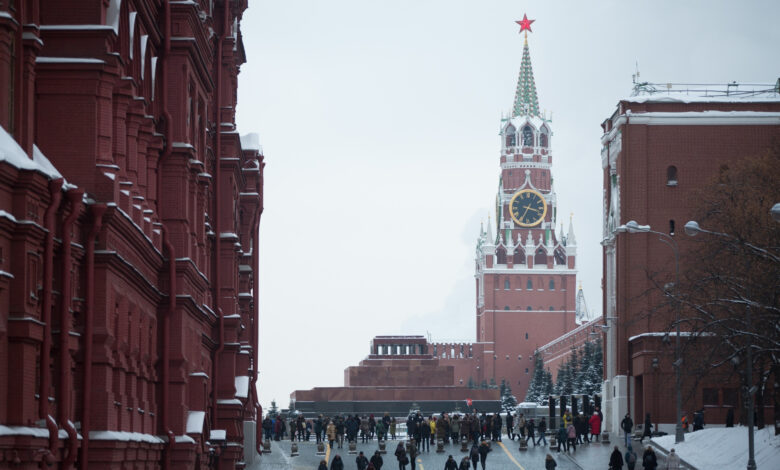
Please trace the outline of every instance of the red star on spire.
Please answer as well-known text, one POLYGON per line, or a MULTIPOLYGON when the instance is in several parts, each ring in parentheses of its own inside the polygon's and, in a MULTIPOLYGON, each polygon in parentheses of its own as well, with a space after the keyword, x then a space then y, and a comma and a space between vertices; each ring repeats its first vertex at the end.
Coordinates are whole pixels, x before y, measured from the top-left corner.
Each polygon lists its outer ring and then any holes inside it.
POLYGON ((518 21, 515 22, 520 25, 521 29, 520 32, 526 31, 532 32, 531 28, 531 24, 536 21, 534 20, 528 20, 527 16, 525 13, 524 16, 522 20, 518 21))

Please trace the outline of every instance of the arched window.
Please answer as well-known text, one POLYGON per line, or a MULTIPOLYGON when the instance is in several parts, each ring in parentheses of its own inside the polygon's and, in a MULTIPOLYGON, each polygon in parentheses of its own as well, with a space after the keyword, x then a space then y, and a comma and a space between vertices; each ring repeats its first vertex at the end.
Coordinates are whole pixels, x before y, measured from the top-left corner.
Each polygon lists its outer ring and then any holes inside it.
POLYGON ((504 309, 506 311, 510 310, 510 307, 509 306, 505 306, 504 309))
POLYGON ((555 283, 554 279, 550 279, 549 282, 549 290, 555 290, 555 283))
MULTIPOLYGON (((532 279, 528 279, 527 282, 527 290, 533 290, 533 284, 532 279)), ((530 306, 528 309, 530 310, 530 306)))
POLYGON ((505 279, 504 284, 504 290, 510 290, 510 281, 509 279, 505 279))
POLYGON ((506 264, 507 260, 506 251, 503 247, 499 247, 496 252, 497 260, 497 264, 506 264))
POLYGON ((555 264, 558 265, 565 265, 566 263, 566 256, 563 249, 559 246, 554 252, 554 256, 555 264))
POLYGON ((554 311, 554 307, 552 306, 550 306, 549 309, 549 311, 554 311))
POLYGON ((667 185, 670 186, 676 186, 678 183, 678 174, 676 166, 669 166, 667 169, 667 185))
POLYGON ((536 252, 534 259, 534 264, 537 265, 546 265, 547 263, 547 257, 546 250, 540 247, 536 252))
POLYGON ((530 311, 532 310, 532 307, 531 306, 527 306, 527 309, 525 310, 530 311))
POLYGON ((547 134, 545 129, 543 129, 541 134, 540 135, 540 146, 546 148, 548 147, 548 134, 547 134))
POLYGON ((533 146, 534 139, 533 138, 533 131, 531 127, 529 126, 524 126, 522 132, 523 142, 523 146, 533 146))
POLYGON ((513 261, 514 265, 525 264, 526 260, 525 259, 525 254, 523 249, 519 247, 516 247, 513 256, 513 261))
POLYGON ((516 144, 516 134, 514 126, 510 125, 511 126, 508 126, 505 133, 506 139, 506 146, 508 147, 517 145, 516 144))

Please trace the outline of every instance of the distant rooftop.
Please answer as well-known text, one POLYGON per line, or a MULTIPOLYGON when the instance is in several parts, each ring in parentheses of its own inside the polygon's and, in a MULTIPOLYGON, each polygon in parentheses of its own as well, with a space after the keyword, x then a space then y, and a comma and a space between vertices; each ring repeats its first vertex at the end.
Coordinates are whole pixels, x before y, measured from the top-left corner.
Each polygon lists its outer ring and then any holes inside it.
POLYGON ((741 83, 733 82, 721 84, 711 83, 662 83, 640 82, 635 79, 631 96, 624 101, 639 102, 701 102, 724 101, 780 101, 780 79, 773 84, 769 83, 741 83))

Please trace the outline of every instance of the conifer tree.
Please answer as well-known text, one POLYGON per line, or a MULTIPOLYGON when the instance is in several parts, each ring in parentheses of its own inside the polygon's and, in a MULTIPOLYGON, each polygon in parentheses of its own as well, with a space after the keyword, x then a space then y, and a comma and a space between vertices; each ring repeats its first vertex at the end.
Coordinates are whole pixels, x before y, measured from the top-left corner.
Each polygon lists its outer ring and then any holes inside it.
POLYGON ((514 413, 517 406, 517 400, 512 393, 510 385, 506 383, 506 382, 503 378, 500 386, 501 394, 501 408, 503 412, 510 413, 514 413))

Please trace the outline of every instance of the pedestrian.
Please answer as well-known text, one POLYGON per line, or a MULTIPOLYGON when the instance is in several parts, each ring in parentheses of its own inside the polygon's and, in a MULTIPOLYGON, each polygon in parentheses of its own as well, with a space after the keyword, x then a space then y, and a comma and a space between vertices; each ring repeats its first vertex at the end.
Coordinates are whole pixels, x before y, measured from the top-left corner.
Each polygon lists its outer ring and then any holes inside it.
POLYGON ((553 470, 557 467, 557 463, 554 459, 551 454, 547 453, 545 460, 545 470, 553 470))
POLYGON ((642 443, 644 438, 651 438, 652 436, 652 423, 650 413, 646 413, 646 416, 644 422, 644 427, 642 436, 640 439, 640 443, 642 443))
POLYGON ((669 455, 667 457, 666 470, 680 470, 681 466, 681 460, 678 454, 676 454, 675 450, 676 449, 672 448, 669 455))
POLYGON ((518 432, 519 432, 521 438, 525 440, 526 430, 526 420, 523 413, 520 413, 517 423, 518 432))
POLYGON ((393 417, 390 422, 389 430, 391 437, 392 441, 396 439, 396 419, 393 417))
POLYGON ((615 445, 610 457, 609 464, 609 470, 621 470, 623 466, 624 462, 622 455, 617 445, 615 445))
POLYGON ((509 440, 514 440, 514 418, 510 411, 506 416, 506 426, 507 436, 511 439, 509 440))
POLYGON ((601 420, 598 413, 594 412, 592 416, 590 417, 589 422, 591 430, 591 436, 597 443, 599 440, 601 425, 601 420))
POLYGON ((637 459, 637 454, 633 450, 631 444, 629 444, 626 452, 624 456, 625 461, 628 470, 634 470, 637 459))
POLYGON ((492 450, 489 444, 486 440, 483 440, 480 445, 478 450, 480 459, 481 466, 482 470, 485 470, 486 464, 487 454, 492 451, 492 450))
POLYGON ((369 430, 369 440, 373 440, 376 430, 376 425, 377 423, 375 419, 373 414, 370 414, 368 422, 369 430))
POLYGON ((657 466, 657 458, 655 453, 653 449, 648 445, 643 454, 642 461, 642 465, 644 470, 655 470, 657 466))
POLYGON ((370 461, 370 465, 373 465, 374 469, 377 470, 381 470, 381 469, 383 465, 383 459, 381 455, 379 450, 376 450, 374 454, 371 458, 370 461))
POLYGON ((734 410, 733 408, 729 408, 727 412, 726 421, 726 427, 733 427, 734 425, 734 410))
POLYGON ((535 435, 535 423, 533 418, 531 418, 526 425, 526 428, 528 436, 527 440, 531 440, 534 445, 535 446, 536 446, 535 435))
POLYGON ((621 428, 625 433, 625 446, 627 447, 630 443, 631 433, 633 429, 633 421, 627 412, 624 418, 621 423, 621 428))
POLYGON ((458 470, 470 470, 470 459, 468 455, 463 457, 458 468, 458 470))
POLYGON ((386 430, 385 425, 383 420, 377 420, 375 426, 375 431, 377 436, 377 440, 380 441, 384 441, 385 439, 385 434, 386 430))
POLYGON ((572 422, 568 425, 567 432, 567 441, 568 447, 572 448, 576 453, 576 430, 572 422))
POLYGON ((329 448, 332 449, 333 447, 334 441, 336 440, 337 436, 337 430, 336 425, 332 422, 330 422, 327 427, 326 432, 327 438, 329 442, 329 448))
POLYGON ((344 465, 343 461, 340 456, 340 455, 336 454, 331 462, 330 469, 331 470, 344 470, 344 465))
POLYGON ((479 460, 480 456, 478 448, 476 444, 476 442, 472 447, 469 454, 470 458, 473 468, 473 470, 476 470, 479 460))
POLYGON ((403 442, 399 442, 395 452, 395 455, 398 461, 399 465, 399 470, 405 470, 409 462, 409 459, 405 450, 403 442))
POLYGON ((328 466, 326 461, 325 460, 321 460, 320 462, 317 470, 328 470, 328 466))
POLYGON ((415 470, 416 462, 416 458, 419 454, 417 448, 415 440, 413 438, 409 440, 407 448, 409 461, 411 465, 411 470, 415 470))
POLYGON ((547 425, 545 417, 542 417, 542 418, 537 428, 539 436, 538 443, 542 443, 540 442, 544 441, 544 446, 548 445, 546 438, 546 435, 547 425))
POLYGON ((565 451, 568 451, 567 432, 563 425, 562 421, 558 429, 557 438, 558 442, 557 451, 560 452, 562 446, 565 451))
POLYGON ((689 428, 689 423, 687 415, 687 412, 683 411, 682 414, 681 420, 683 431, 684 432, 688 432, 689 428))
POLYGON ((704 426, 704 421, 703 416, 704 410, 700 410, 694 413, 693 427, 693 432, 700 430, 702 430, 704 426))
POLYGON ((356 456, 356 461, 357 469, 360 470, 365 470, 368 466, 369 462, 368 460, 365 456, 363 451, 360 451, 357 457, 356 456))
POLYGON ((444 470, 458 470, 458 464, 455 460, 452 455, 450 455, 445 463, 445 465, 444 470))

